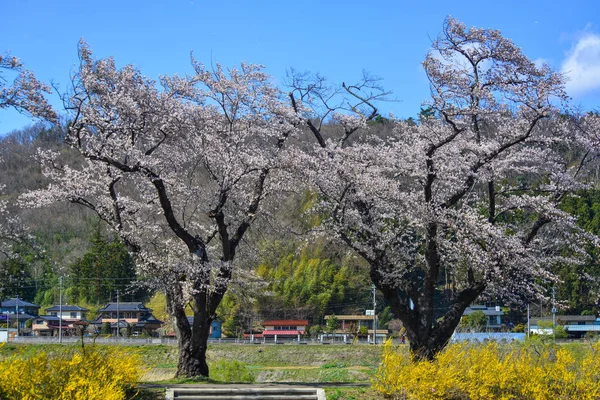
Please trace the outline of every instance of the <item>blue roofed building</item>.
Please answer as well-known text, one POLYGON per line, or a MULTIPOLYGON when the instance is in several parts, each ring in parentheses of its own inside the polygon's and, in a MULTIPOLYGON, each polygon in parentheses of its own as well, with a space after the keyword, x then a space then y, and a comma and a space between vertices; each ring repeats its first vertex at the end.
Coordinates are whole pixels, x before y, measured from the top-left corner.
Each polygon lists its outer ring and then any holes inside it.
POLYGON ((98 310, 99 315, 91 324, 96 326, 98 331, 104 323, 109 323, 111 328, 112 333, 116 335, 122 329, 130 326, 134 335, 145 334, 156 337, 158 328, 160 328, 163 322, 155 318, 152 313, 152 309, 146 307, 140 302, 121 302, 117 303, 108 303, 105 307, 98 310))
POLYGON ((0 303, 0 312, 2 323, 6 323, 7 320, 9 326, 18 325, 17 329, 18 329, 20 333, 27 333, 26 325, 26 321, 34 318, 38 316, 40 306, 17 298, 12 298, 1 302, 0 303))

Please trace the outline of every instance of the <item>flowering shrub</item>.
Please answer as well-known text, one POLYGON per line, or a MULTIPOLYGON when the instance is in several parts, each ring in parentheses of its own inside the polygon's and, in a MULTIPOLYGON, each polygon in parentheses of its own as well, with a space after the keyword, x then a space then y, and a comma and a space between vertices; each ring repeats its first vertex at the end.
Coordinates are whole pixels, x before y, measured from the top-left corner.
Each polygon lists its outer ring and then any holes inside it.
POLYGON ((491 343, 484 345, 476 345, 464 343, 450 345, 433 361, 410 362, 410 357, 406 349, 396 348, 388 340, 385 345, 381 364, 373 380, 374 388, 390 399, 483 399, 490 400, 529 399, 533 400, 552 399, 600 399, 600 359, 597 355, 600 345, 596 342, 580 359, 576 359, 572 352, 564 347, 538 344, 510 345, 491 343))
POLYGON ((131 353, 125 354, 117 348, 100 348, 96 347, 86 348, 84 353, 71 347, 66 347, 59 353, 41 353, 29 358, 22 357, 15 355, 0 362, 0 399, 6 399, 31 400, 35 399, 114 400, 121 400, 126 398, 126 393, 134 388, 140 378, 139 356, 131 353))

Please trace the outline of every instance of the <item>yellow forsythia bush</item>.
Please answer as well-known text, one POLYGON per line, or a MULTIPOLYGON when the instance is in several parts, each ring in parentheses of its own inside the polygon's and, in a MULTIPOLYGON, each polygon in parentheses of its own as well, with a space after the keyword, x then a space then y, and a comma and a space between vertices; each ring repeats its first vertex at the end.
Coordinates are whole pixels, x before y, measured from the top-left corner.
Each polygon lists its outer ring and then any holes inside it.
POLYGON ((15 355, 0 362, 0 399, 31 400, 35 399, 104 400, 125 400, 127 391, 133 389, 140 379, 140 357, 134 353, 124 353, 121 347, 110 348, 86 347, 85 352, 73 347, 66 347, 59 353, 40 353, 32 357, 26 358, 15 355))
POLYGON ((523 345, 490 343, 485 345, 462 343, 449 345, 434 362, 426 361, 411 363, 407 348, 396 347, 388 340, 385 345, 379 370, 373 379, 374 388, 390 399, 449 399, 490 400, 529 399, 533 400, 562 399, 583 400, 600 399, 600 343, 593 344, 579 360, 566 348, 559 346, 536 344, 527 344, 523 345))

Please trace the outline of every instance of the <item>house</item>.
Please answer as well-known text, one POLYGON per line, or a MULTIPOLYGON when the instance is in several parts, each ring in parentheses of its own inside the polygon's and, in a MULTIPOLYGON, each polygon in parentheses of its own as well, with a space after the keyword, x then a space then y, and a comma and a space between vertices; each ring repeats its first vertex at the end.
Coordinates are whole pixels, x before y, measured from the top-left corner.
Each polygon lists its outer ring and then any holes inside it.
POLYGON ((305 334, 308 328, 308 320, 267 320, 262 323, 263 328, 262 337, 265 339, 272 339, 276 340, 281 339, 296 339, 305 334))
POLYGON ((112 334, 116 335, 119 330, 130 326, 133 334, 147 334, 152 336, 156 336, 156 330, 164 323, 155 318, 152 314, 152 310, 146 307, 141 302, 121 302, 117 303, 108 303, 105 307, 98 310, 99 316, 90 324, 95 326, 99 331, 106 322, 110 324, 112 334))
POLYGON ((40 315, 42 316, 35 317, 32 326, 32 331, 35 336, 58 336, 61 329, 62 329, 62 335, 67 336, 72 334, 70 327, 67 321, 61 320, 58 316, 44 315, 40 315))
MULTIPOLYGON (((595 332, 600 333, 600 319, 593 315, 556 315, 556 324, 561 325, 568 334, 572 337, 583 337, 588 332, 595 332)), ((551 334, 552 332, 553 316, 547 317, 534 317, 529 319, 529 329, 531 333, 540 334, 551 334)))
MULTIPOLYGON (((373 337, 374 316, 370 315, 326 315, 324 320, 328 320, 334 317, 337 319, 339 324, 338 329, 334 330, 333 335, 334 338, 338 337, 346 339, 350 335, 354 334, 354 331, 358 331, 362 326, 366 327, 369 338, 373 337)), ((387 329, 376 329, 376 342, 382 343, 387 339, 388 331, 387 329)))
POLYGON ((0 313, 1 317, 0 319, 2 323, 8 322, 8 326, 17 325, 17 330, 20 332, 26 328, 25 324, 27 320, 37 317, 40 306, 17 298, 13 298, 0 302, 0 313))
POLYGON ((75 305, 56 305, 45 309, 47 314, 36 317, 32 325, 32 331, 35 336, 57 336, 62 328, 62 335, 68 336, 75 334, 75 322, 86 321, 86 313, 88 309, 75 305))
POLYGON ((484 305, 472 305, 469 307, 467 307, 463 313, 463 316, 466 316, 478 311, 480 311, 484 313, 486 317, 486 324, 485 329, 490 330, 497 331, 501 329, 503 322, 502 318, 504 315, 504 313, 500 306, 489 307, 484 305))
POLYGON ((56 305, 45 309, 48 316, 49 315, 60 317, 64 320, 75 321, 85 321, 87 315, 88 309, 75 305, 56 305))

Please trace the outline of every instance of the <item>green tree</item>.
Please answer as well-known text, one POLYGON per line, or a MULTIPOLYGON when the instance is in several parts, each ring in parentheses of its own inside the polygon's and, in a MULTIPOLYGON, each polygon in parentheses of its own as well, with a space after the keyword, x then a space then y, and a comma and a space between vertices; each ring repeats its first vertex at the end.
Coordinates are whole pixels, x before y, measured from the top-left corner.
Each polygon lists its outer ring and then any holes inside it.
POLYGON ((108 335, 106 334, 111 334, 111 324, 108 322, 104 322, 102 325, 101 330, 101 334, 108 335))
POLYGON ((464 317, 465 319, 465 325, 469 328, 473 330, 478 331, 482 330, 487 324, 487 317, 484 312, 480 310, 477 310, 464 317))
POLYGON ((339 327, 339 320, 335 315, 331 315, 329 319, 327 319, 326 325, 324 331, 328 334, 333 334, 339 327))
POLYGON ((341 311, 336 305, 345 303, 358 304, 369 301, 369 292, 364 290, 364 282, 367 277, 366 270, 357 262, 355 258, 347 257, 344 252, 334 252, 335 246, 323 241, 318 241, 303 247, 298 255, 297 251, 298 243, 292 242, 286 245, 279 242, 273 242, 265 245, 263 252, 265 261, 256 268, 256 274, 268 283, 267 290, 272 296, 264 298, 262 308, 267 309, 276 315, 296 315, 318 321, 326 314, 341 311), (277 304, 280 308, 274 308, 272 304, 277 304))
MULTIPOLYGON (((98 228, 91 240, 92 246, 85 255, 70 265, 70 282, 68 292, 72 302, 86 301, 99 304, 111 301, 111 296, 119 289, 122 293, 125 288, 136 280, 136 275, 133 260, 123 244, 115 239, 109 240, 101 234, 98 228)), ((146 294, 142 292, 137 294, 141 296, 146 294)))
POLYGON ((0 261, 0 294, 3 298, 14 297, 18 296, 23 299, 28 301, 32 301, 35 295, 35 283, 29 271, 28 265, 20 258, 8 258, 0 261))
MULTIPOLYGON (((579 314, 585 311, 590 312, 594 315, 598 312, 597 295, 600 290, 598 281, 590 278, 600 276, 600 255, 597 247, 588 245, 586 250, 590 257, 587 262, 579 264, 559 264, 552 270, 560 279, 561 283, 556 286, 556 297, 568 305, 568 313, 579 314)), ((600 235, 600 190, 579 191, 576 195, 565 197, 561 204, 561 209, 567 212, 575 217, 579 226, 589 232, 600 235)))
POLYGON ((388 325, 391 320, 395 318, 394 317, 391 311, 391 307, 387 305, 384 309, 380 314, 378 318, 378 324, 379 328, 384 329, 388 329, 388 325))
POLYGON ((319 334, 321 334, 323 331, 321 325, 317 324, 318 325, 314 325, 310 326, 309 331, 310 337, 313 338, 318 338, 319 334))

